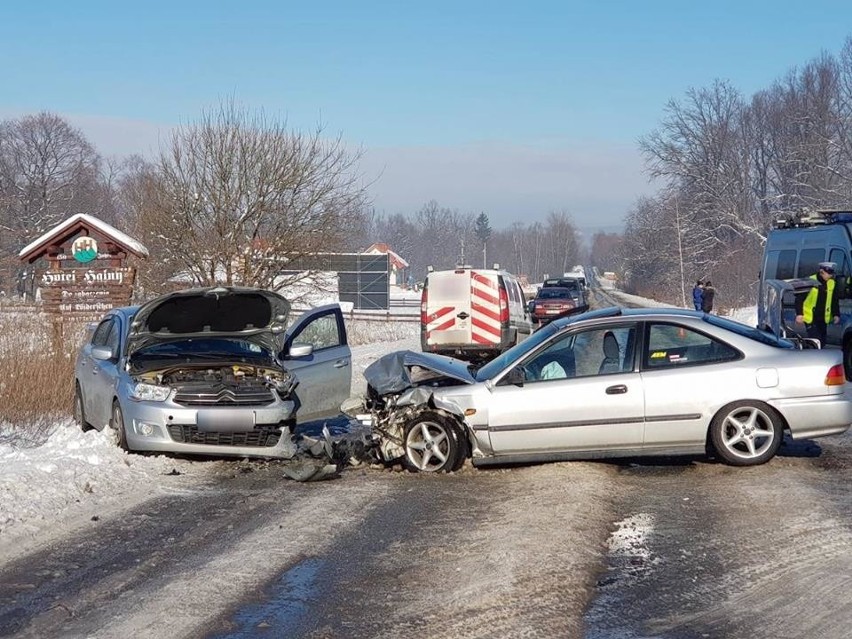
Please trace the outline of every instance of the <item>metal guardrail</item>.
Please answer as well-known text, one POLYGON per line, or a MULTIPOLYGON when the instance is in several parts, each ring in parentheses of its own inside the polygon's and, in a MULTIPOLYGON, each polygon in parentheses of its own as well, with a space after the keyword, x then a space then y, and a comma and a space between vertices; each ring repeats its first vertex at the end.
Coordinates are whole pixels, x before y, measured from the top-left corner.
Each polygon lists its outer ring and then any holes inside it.
POLYGON ((414 307, 419 307, 422 301, 418 298, 401 298, 397 299, 390 299, 390 308, 401 307, 409 308, 414 307))
POLYGON ((352 320, 369 321, 377 321, 412 322, 420 322, 420 314, 393 312, 391 309, 386 311, 352 311, 343 313, 344 318, 352 320))

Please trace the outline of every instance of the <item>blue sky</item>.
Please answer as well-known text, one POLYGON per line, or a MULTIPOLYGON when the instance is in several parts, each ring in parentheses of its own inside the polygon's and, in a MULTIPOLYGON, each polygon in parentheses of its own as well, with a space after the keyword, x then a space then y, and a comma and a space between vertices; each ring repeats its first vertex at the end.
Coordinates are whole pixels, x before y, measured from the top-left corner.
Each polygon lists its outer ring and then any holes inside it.
POLYGON ((106 154, 150 153, 169 128, 232 96, 242 105, 286 118, 294 129, 312 129, 319 122, 365 154, 362 166, 378 211, 411 213, 429 199, 463 211, 487 211, 495 227, 544 218, 550 210, 568 210, 580 227, 616 226, 637 196, 654 190, 645 177, 635 141, 658 125, 667 101, 722 77, 749 95, 825 50, 836 54, 852 31, 852 6, 847 2, 616 2, 273 2, 119 2, 81 2, 0 3, 0 118, 49 109, 70 118, 106 154))

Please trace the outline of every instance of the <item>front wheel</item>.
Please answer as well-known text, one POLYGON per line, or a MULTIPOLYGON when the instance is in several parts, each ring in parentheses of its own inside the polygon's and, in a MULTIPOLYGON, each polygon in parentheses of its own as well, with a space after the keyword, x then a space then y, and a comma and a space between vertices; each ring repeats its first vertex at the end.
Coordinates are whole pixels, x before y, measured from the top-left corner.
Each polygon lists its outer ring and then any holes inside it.
POLYGON ((783 437, 783 428, 781 419, 773 409, 759 402, 751 401, 740 401, 725 406, 714 418, 710 427, 711 442, 715 451, 723 461, 731 465, 740 466, 758 465, 766 462, 776 454, 783 437))
POLYGON ((86 432, 93 429, 92 424, 88 422, 86 418, 81 389, 79 384, 75 384, 75 394, 73 408, 73 416, 74 420, 83 432, 86 432))
POLYGON ((113 404, 110 425, 114 434, 117 445, 123 450, 129 452, 129 448, 127 440, 126 430, 123 417, 123 413, 117 400, 113 402, 113 404))
POLYGON ((414 472, 450 472, 460 469, 466 459, 466 448, 461 430, 449 417, 433 411, 427 411, 413 418, 406 426, 404 434, 404 442, 405 454, 403 462, 407 469, 414 472))

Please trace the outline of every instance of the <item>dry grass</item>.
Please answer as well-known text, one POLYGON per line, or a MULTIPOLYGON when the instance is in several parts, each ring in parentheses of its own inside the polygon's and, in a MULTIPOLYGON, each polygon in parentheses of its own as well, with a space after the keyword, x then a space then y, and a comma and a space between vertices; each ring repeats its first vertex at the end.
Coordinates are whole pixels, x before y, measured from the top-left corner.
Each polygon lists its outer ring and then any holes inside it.
MULTIPOLYGON (((63 335, 54 340, 51 319, 39 311, 24 307, 17 309, 6 306, 0 309, 0 443, 11 443, 24 446, 42 442, 57 423, 72 416, 74 368, 76 356, 84 337, 88 320, 67 321, 63 326, 63 335)), ((395 341, 417 336, 419 332, 419 322, 347 320, 346 324, 349 343, 353 346, 381 342, 395 341)))
POLYGON ((75 357, 83 337, 86 321, 66 322, 63 334, 54 339, 50 320, 43 314, 29 310, 17 312, 3 311, 0 315, 0 424, 5 424, 0 440, 25 441, 29 439, 38 440, 46 430, 59 419, 70 417, 72 410, 74 369, 75 357))

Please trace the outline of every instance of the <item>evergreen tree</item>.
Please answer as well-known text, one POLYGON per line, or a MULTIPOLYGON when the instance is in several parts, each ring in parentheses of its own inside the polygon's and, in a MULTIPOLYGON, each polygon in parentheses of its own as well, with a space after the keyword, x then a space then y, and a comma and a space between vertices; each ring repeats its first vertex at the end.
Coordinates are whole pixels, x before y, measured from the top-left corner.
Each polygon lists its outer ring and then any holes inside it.
POLYGON ((488 216, 483 212, 476 218, 475 225, 475 234, 477 238, 482 243, 483 261, 483 268, 487 268, 487 244, 492 232, 488 216))

